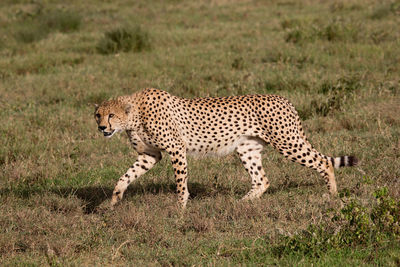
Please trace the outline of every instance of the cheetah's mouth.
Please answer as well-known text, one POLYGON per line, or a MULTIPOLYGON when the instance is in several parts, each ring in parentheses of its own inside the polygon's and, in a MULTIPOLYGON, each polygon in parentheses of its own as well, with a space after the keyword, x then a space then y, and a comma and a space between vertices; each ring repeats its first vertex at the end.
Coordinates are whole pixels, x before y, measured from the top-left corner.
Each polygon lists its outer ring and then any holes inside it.
POLYGON ((108 138, 109 138, 117 131, 113 130, 111 132, 107 132, 103 131, 103 135, 108 138))

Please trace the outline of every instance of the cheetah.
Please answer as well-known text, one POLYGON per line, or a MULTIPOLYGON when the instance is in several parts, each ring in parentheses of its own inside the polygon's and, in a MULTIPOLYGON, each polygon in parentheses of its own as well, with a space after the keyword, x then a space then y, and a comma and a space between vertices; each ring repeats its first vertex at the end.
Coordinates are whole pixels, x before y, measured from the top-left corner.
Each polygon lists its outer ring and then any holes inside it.
POLYGON ((161 90, 148 88, 128 96, 121 96, 96 105, 94 114, 99 130, 105 137, 110 138, 117 132, 126 131, 131 144, 138 154, 136 161, 119 179, 113 191, 111 203, 111 208, 121 200, 128 185, 152 168, 162 157, 161 151, 166 152, 170 157, 174 171, 176 182, 179 206, 185 208, 189 196, 187 174, 187 154, 207 155, 211 154, 219 156, 226 155, 236 150, 241 161, 251 178, 251 189, 242 199, 247 200, 258 198, 266 191, 270 184, 262 165, 261 153, 265 145, 269 144, 290 160, 318 171, 325 180, 329 191, 333 195, 337 194, 337 189, 334 173, 334 168, 357 165, 357 159, 353 156, 329 157, 320 153, 312 147, 305 135, 297 112, 292 104, 286 98, 276 95, 251 95, 186 99, 175 96, 161 90))

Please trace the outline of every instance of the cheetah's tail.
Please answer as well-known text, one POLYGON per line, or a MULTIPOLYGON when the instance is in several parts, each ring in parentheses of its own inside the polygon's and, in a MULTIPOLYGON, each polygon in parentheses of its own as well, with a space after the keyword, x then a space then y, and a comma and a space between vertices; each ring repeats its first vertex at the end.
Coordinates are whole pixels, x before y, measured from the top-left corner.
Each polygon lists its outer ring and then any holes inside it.
POLYGON ((330 159, 334 168, 337 169, 341 167, 349 167, 354 166, 358 164, 358 159, 354 156, 342 156, 340 157, 331 157, 330 159))

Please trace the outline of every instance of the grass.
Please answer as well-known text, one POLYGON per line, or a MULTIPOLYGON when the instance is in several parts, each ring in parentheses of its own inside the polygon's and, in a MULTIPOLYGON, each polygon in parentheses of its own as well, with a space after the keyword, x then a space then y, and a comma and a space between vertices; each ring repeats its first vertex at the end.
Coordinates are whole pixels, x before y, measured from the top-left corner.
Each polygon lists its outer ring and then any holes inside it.
POLYGON ((17 41, 21 43, 30 43, 39 41, 47 37, 50 33, 55 32, 59 32, 66 33, 76 31, 79 29, 81 22, 81 18, 79 14, 71 11, 66 11, 54 9, 55 10, 42 10, 42 8, 38 8, 34 14, 29 14, 29 16, 24 16, 17 22, 13 28, 14 30, 14 36, 17 41))
POLYGON ((129 51, 137 52, 141 52, 145 50, 149 50, 151 47, 147 31, 142 30, 140 26, 137 26, 131 29, 123 27, 112 30, 106 32, 104 36, 99 42, 97 46, 97 51, 101 54, 114 54, 118 52, 131 52, 129 51))
POLYGON ((340 1, 335 3, 316 1, 229 2, 217 1, 206 4, 200 1, 73 1, 61 5, 54 1, 2 1, 0 9, 0 114, 3 120, 0 135, 0 262, 5 265, 258 265, 308 266, 373 265, 397 266, 400 261, 399 236, 387 234, 398 228, 398 218, 391 213, 400 197, 400 104, 399 1, 340 1), (93 116, 93 104, 108 98, 131 93, 145 87, 156 87, 182 97, 217 96, 257 93, 279 94, 289 98, 300 112, 308 138, 318 150, 327 155, 355 154, 361 159, 358 167, 335 171, 341 197, 328 197, 326 186, 318 174, 286 160, 271 148, 266 148, 263 161, 271 186, 261 199, 248 204, 237 201, 250 189, 249 178, 236 155, 220 158, 189 159, 189 188, 191 195, 187 210, 182 214, 177 206, 173 173, 168 156, 129 188, 122 203, 113 212, 107 208, 115 182, 136 157, 123 134, 106 140, 98 133, 93 116), (359 229, 361 240, 353 234, 359 229), (383 198, 395 201, 378 202, 383 198), (356 224, 349 223, 354 217, 356 224))

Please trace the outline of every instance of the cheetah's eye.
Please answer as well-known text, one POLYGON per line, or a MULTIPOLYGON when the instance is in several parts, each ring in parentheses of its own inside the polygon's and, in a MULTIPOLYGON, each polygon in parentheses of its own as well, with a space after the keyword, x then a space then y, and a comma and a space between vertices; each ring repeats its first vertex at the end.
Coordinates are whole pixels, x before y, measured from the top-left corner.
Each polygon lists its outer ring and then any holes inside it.
POLYGON ((98 113, 94 116, 96 116, 96 118, 100 119, 101 115, 98 113))
POLYGON ((114 114, 109 114, 109 118, 115 117, 114 116, 114 114))

